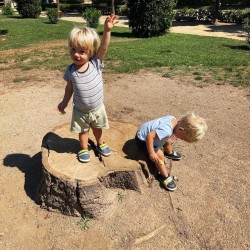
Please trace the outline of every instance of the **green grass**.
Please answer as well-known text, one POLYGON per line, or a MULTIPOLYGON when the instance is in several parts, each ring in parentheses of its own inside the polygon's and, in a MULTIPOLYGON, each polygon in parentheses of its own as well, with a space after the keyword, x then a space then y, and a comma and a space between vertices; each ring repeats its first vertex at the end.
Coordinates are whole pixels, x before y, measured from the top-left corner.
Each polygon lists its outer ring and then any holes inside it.
POLYGON ((86 230, 89 229, 89 222, 91 218, 91 217, 88 213, 84 213, 81 218, 79 222, 76 224, 79 224, 82 230, 86 230))
POLYGON ((118 200, 119 202, 123 202, 126 197, 126 195, 121 193, 118 193, 118 200))
MULTIPOLYGON (((116 27, 113 29, 111 43, 105 61, 106 66, 104 70, 118 73, 133 72, 143 69, 156 71, 160 73, 165 77, 183 79, 188 78, 193 80, 194 84, 201 86, 205 86, 208 84, 231 84, 235 86, 249 86, 250 78, 250 68, 249 66, 250 50, 245 41, 241 41, 230 39, 179 34, 172 33, 159 37, 144 39, 135 39, 128 28, 116 27)), ((0 14, 0 30, 6 31, 4 35, 0 35, 0 51, 3 51, 0 56, 0 70, 12 68, 20 68, 24 70, 34 69, 32 68, 58 69, 63 71, 70 62, 67 45, 67 39, 69 32, 74 26, 73 22, 60 21, 56 24, 49 24, 48 18, 30 19, 22 19, 17 16, 8 19, 0 14)), ((97 31, 102 34, 102 26, 100 26, 97 31)))
POLYGON ((47 18, 31 19, 32 18, 24 19, 20 18, 19 16, 15 16, 7 18, 0 14, 0 30, 8 30, 8 32, 5 40, 1 42, 0 50, 13 49, 22 48, 32 44, 40 43, 44 41, 50 41, 62 39, 66 38, 70 30, 73 26, 73 24, 69 22, 59 22, 59 24, 54 25, 49 23, 47 18))

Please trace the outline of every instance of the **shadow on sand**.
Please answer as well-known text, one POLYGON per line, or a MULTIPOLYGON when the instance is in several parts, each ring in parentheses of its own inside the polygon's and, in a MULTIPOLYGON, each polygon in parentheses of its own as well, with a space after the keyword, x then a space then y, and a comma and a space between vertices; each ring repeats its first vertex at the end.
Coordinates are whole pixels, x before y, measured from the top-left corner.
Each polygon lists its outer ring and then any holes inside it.
POLYGON ((126 154, 126 158, 129 159, 137 161, 141 166, 141 168, 144 174, 147 179, 150 178, 150 175, 153 175, 156 179, 158 175, 158 172, 154 164, 149 158, 146 147, 145 148, 141 148, 138 144, 135 139, 131 139, 127 141, 126 141, 122 149, 125 154, 126 154))
MULTIPOLYGON (((40 187, 40 182, 42 174, 42 154, 43 153, 39 152, 32 157, 26 154, 18 153, 10 154, 5 157, 2 164, 6 167, 17 168, 24 174, 25 181, 24 184, 24 189, 27 195, 38 205, 37 196, 37 192, 39 185, 40 187)), ((51 141, 47 141, 45 135, 43 142, 43 146, 52 149, 50 150, 55 150, 60 153, 74 153, 78 152, 80 146, 78 140, 66 138, 62 138, 57 135, 53 133, 48 133, 51 141)))
POLYGON ((25 178, 24 189, 27 195, 36 203, 37 203, 36 197, 37 195, 37 190, 40 182, 42 171, 42 167, 41 152, 39 152, 32 157, 28 155, 19 153, 14 154, 10 154, 5 157, 3 161, 3 165, 6 167, 12 167, 12 168, 16 167, 23 173, 24 173, 25 178))

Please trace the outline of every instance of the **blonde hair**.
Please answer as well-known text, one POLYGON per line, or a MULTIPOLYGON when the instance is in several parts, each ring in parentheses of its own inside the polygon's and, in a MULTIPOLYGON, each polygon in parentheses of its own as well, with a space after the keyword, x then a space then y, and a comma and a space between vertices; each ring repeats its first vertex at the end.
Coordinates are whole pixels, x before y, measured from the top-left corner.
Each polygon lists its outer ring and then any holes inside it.
POLYGON ((87 27, 74 27, 71 31, 69 35, 68 41, 69 47, 81 47, 85 48, 89 50, 89 56, 90 58, 97 54, 98 49, 100 45, 100 40, 99 36, 95 30, 91 28, 87 27))
POLYGON ((185 139, 190 142, 196 142, 203 138, 208 127, 207 126, 205 119, 202 118, 192 112, 188 114, 180 119, 179 124, 180 127, 184 128, 185 139))

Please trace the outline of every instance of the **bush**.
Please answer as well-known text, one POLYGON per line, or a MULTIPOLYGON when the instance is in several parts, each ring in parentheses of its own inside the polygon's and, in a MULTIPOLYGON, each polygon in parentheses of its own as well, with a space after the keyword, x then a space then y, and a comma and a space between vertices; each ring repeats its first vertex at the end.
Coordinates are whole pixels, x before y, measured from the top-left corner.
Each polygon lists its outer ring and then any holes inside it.
POLYGON ((47 16, 51 24, 56 24, 58 22, 59 14, 57 8, 48 8, 47 11, 47 16))
POLYGON ((158 36, 166 33, 170 28, 172 24, 173 14, 173 9, 176 4, 176 0, 128 0, 127 5, 128 9, 128 13, 129 25, 132 30, 133 35, 140 37, 149 37, 158 36))
MULTIPOLYGON (((178 0, 177 8, 178 7, 182 7, 186 6, 191 7, 191 6, 193 7, 210 6, 214 4, 216 2, 213 0, 178 0)), ((245 7, 250 6, 250 4, 249 0, 222 0, 220 1, 222 7, 231 6, 235 9, 235 7, 245 7)))
POLYGON ((89 8, 89 3, 88 5, 86 4, 60 4, 60 11, 62 11, 64 13, 70 12, 74 12, 83 13, 88 6, 89 8))
POLYGON ((42 8, 41 7, 41 1, 39 0, 16 0, 17 6, 17 10, 22 17, 25 18, 38 18, 41 13, 42 8))
POLYGON ((94 8, 85 8, 87 9, 83 12, 82 17, 87 21, 87 25, 92 28, 97 28, 99 24, 99 20, 101 16, 101 12, 98 10, 94 8))
POLYGON ((7 16, 11 16, 14 15, 14 11, 11 6, 11 3, 7 3, 3 6, 2 11, 2 13, 7 16))
POLYGON ((128 15, 128 12, 127 5, 119 5, 116 10, 116 14, 120 15, 124 15, 124 16, 128 15))
POLYGON ((41 8, 42 6, 42 11, 46 11, 48 8, 57 8, 57 3, 47 3, 43 1, 42 0, 41 8))
POLYGON ((81 0, 60 0, 60 4, 80 4, 84 1, 81 0))
MULTIPOLYGON (((197 9, 185 8, 174 10, 176 20, 183 20, 187 19, 187 17, 192 17, 194 21, 195 20, 204 21, 212 21, 214 17, 214 8, 210 7, 205 7, 197 9), (186 17, 186 18, 182 18, 185 17, 186 17)), ((219 13, 219 21, 224 22, 231 22, 239 24, 242 24, 244 19, 249 17, 250 19, 250 9, 247 9, 243 10, 220 10, 219 13)))
POLYGON ((177 21, 182 20, 189 20, 182 17, 188 17, 193 19, 191 20, 208 21, 212 21, 214 17, 214 9, 210 7, 205 7, 197 9, 190 8, 184 7, 186 8, 179 9, 174 11, 175 15, 175 18, 177 21))
POLYGON ((246 35, 247 44, 250 45, 250 18, 245 18, 244 21, 244 28, 246 32, 246 33, 247 37, 246 35))
MULTIPOLYGON (((111 5, 111 0, 92 0, 92 3, 95 4, 104 4, 111 5)), ((116 0, 114 1, 115 5, 121 5, 125 3, 127 1, 123 0, 116 0)))

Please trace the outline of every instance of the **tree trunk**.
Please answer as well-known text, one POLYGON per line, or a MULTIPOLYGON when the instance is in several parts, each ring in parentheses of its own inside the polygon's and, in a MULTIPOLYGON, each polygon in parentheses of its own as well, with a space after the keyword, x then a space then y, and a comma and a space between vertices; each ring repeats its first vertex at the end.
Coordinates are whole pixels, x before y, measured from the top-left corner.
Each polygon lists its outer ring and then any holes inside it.
POLYGON ((94 136, 90 133, 90 142, 92 150, 90 150, 91 159, 89 163, 80 163, 76 158, 76 154, 80 148, 79 147, 78 135, 69 132, 69 123, 56 128, 45 136, 42 143, 42 153, 43 173, 38 192, 38 201, 42 207, 52 211, 58 211, 66 215, 79 216, 87 213, 94 218, 104 217, 110 216, 116 207, 119 196, 119 192, 124 189, 134 190, 141 193, 143 188, 147 187, 152 177, 148 169, 146 154, 138 148, 133 138, 136 131, 136 127, 132 125, 122 123, 110 122, 110 128, 105 134, 105 138, 111 147, 112 153, 110 157, 102 157, 96 150, 94 142, 94 136))
POLYGON ((220 3, 221 5, 220 0, 215 0, 215 14, 213 22, 216 24, 217 22, 218 24, 219 15, 220 3))
POLYGON ((56 0, 57 4, 57 8, 59 14, 60 12, 60 1, 58 0, 56 0))
POLYGON ((111 7, 112 5, 112 14, 115 14, 115 5, 114 0, 112 0, 111 7))

